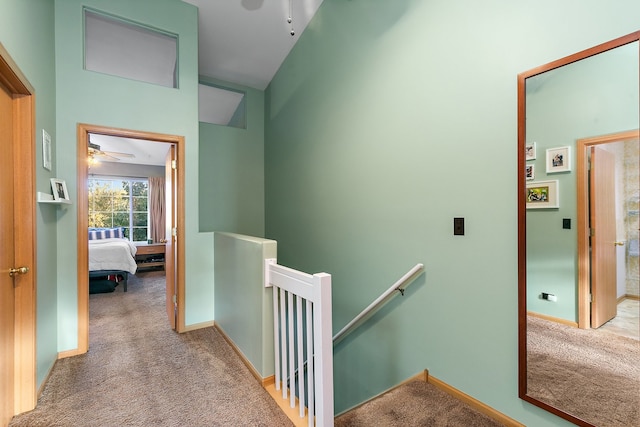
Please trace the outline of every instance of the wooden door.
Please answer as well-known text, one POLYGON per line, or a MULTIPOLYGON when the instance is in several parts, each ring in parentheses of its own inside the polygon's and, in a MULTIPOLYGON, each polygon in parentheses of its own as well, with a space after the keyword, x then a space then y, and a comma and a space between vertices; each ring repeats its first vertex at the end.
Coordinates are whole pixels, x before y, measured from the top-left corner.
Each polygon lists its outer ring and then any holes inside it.
POLYGON ((13 207, 14 209, 13 154, 13 117, 12 98, 4 86, 0 84, 0 149, 3 153, 0 157, 0 201, 0 254, 0 379, 0 397, 0 425, 7 425, 14 414, 14 341, 15 301, 14 280, 9 275, 9 270, 15 267, 15 255, 14 250, 15 244, 13 207))
POLYGON ((34 119, 35 111, 34 90, 0 42, 0 260, 0 423, 4 423, 15 414, 34 409, 36 401, 36 387, 35 335, 36 331, 35 236, 35 156, 34 119), (29 267, 20 274, 9 276, 9 270, 16 267, 29 267))
POLYGON ((616 316, 617 312, 616 279, 616 249, 615 244, 616 236, 615 195, 615 156, 611 153, 602 148, 595 146, 591 148, 590 191, 590 222, 592 231, 591 242, 591 292, 592 296, 591 313, 591 328, 598 328, 616 316))
POLYGON ((165 263, 166 287, 166 307, 168 319, 172 329, 176 329, 177 304, 176 275, 176 253, 177 249, 176 238, 176 170, 176 149, 174 144, 171 144, 165 162, 165 171, 166 187, 165 191, 166 203, 166 230, 165 234, 166 238, 165 263))

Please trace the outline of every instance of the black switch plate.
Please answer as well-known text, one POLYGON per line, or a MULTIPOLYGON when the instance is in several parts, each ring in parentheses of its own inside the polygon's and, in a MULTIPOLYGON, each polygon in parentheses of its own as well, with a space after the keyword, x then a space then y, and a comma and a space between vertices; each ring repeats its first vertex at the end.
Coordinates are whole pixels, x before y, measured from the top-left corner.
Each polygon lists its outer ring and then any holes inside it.
POLYGON ((563 224, 562 228, 565 229, 571 229, 571 219, 569 218, 563 218, 563 224))
POLYGON ((464 235, 464 218, 454 218, 454 235, 464 235))

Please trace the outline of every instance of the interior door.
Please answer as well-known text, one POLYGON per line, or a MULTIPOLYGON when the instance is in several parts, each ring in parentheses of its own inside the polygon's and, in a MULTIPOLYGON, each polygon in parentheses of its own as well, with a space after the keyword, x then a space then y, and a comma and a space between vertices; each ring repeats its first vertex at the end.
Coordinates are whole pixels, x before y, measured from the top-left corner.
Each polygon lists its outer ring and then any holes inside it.
POLYGON ((3 202, 0 205, 0 347, 0 406, 0 425, 7 425, 14 414, 14 333, 15 300, 14 281, 8 271, 15 266, 15 248, 13 206, 14 189, 13 174, 13 118, 12 97, 1 83, 0 85, 0 149, 3 153, 0 157, 0 198, 3 202))
POLYGON ((591 328, 598 328, 616 316, 617 312, 616 281, 616 245, 615 186, 615 156, 601 147, 595 146, 591 148, 590 189, 590 222, 592 231, 591 242, 591 292, 592 296, 591 313, 591 328))
POLYGON ((177 172, 175 167, 176 163, 176 148, 174 144, 171 144, 165 162, 165 169, 166 189, 165 193, 166 201, 166 230, 165 234, 166 238, 165 261, 166 285, 166 307, 168 319, 172 329, 176 329, 177 304, 176 275, 177 244, 176 243, 176 214, 177 172))

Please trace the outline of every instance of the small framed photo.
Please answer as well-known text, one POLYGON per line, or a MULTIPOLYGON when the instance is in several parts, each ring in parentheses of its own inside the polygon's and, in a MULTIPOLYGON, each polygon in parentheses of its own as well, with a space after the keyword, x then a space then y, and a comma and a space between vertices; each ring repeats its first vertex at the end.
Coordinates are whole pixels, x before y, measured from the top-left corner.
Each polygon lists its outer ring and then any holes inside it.
POLYGON ((549 181, 534 181, 526 183, 526 209, 559 208, 559 197, 558 180, 551 180, 549 181))
POLYGON ((55 178, 51 178, 51 184, 53 196, 55 201, 64 202, 70 202, 69 194, 67 189, 66 182, 63 180, 55 178))
POLYGON ((530 143, 526 143, 525 146, 525 160, 532 160, 536 159, 536 145, 535 141, 530 143))
POLYGON ((525 176, 527 181, 536 179, 535 178, 535 169, 533 164, 526 164, 525 167, 525 176))
POLYGON ((51 137, 43 128, 42 133, 42 138, 43 160, 43 166, 46 170, 51 171, 52 169, 52 158, 51 154, 52 150, 51 143, 51 137))
POLYGON ((546 170, 547 174, 552 173, 566 172, 571 171, 570 147, 568 146, 566 147, 552 148, 546 150, 546 170))

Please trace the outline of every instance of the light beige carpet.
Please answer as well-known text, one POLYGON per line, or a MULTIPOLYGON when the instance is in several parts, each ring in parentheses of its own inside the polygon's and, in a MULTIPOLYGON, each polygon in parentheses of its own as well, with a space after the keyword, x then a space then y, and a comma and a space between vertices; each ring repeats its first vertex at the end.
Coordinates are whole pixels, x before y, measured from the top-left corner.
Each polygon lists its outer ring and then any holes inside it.
POLYGON ((162 272, 146 272, 130 277, 126 294, 119 285, 114 293, 90 295, 90 348, 88 354, 60 360, 56 364, 35 410, 15 417, 10 426, 48 427, 167 426, 292 426, 289 421, 219 333, 213 327, 180 334, 170 330, 166 316, 164 296, 164 278, 162 272))
POLYGON ((560 408, 575 416, 598 426, 613 427, 640 426, 640 341, 603 331, 579 329, 529 316, 527 324, 528 331, 527 356, 528 371, 527 380, 527 394, 553 406, 560 408))
POLYGON ((364 427, 368 426, 383 427, 401 426, 408 427, 428 426, 433 427, 461 427, 465 426, 482 427, 493 427, 502 425, 432 385, 423 381, 416 380, 403 385, 336 418, 334 427, 364 427))

